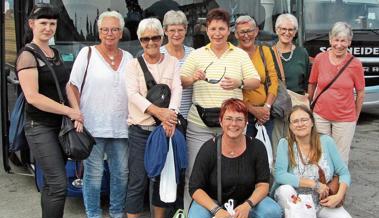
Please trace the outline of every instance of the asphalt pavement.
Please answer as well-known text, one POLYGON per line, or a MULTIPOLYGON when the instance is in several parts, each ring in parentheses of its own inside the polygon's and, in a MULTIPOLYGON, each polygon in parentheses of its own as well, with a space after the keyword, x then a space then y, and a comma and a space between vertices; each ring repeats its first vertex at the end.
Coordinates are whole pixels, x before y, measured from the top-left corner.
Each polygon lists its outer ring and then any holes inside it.
MULTIPOLYGON (((352 178, 352 184, 346 197, 345 207, 354 218, 379 218, 379 146, 378 142, 379 138, 379 111, 373 110, 373 114, 362 114, 355 133, 350 155, 349 167, 352 178)), ((40 200, 40 195, 35 186, 34 177, 12 174, 14 175, 6 174, 1 166, 0 171, 0 218, 37 218, 41 217, 40 200)), ((81 198, 67 198, 64 218, 85 218, 83 202, 81 198)), ((104 211, 104 217, 108 217, 107 213, 104 211)), ((144 217, 149 217, 147 212, 144 217)), ((21 171, 22 169, 15 168, 16 170, 21 171)))

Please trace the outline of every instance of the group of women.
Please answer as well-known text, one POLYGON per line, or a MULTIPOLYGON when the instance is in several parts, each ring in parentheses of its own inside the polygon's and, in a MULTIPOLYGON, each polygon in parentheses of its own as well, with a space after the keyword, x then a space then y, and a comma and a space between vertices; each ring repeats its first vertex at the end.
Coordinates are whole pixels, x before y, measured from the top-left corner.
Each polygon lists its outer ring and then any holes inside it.
POLYGON ((87 217, 102 217, 100 202, 100 191, 105 155, 109 165, 110 175, 110 197, 109 216, 114 217, 140 217, 144 207, 144 197, 150 181, 154 217, 165 217, 166 209, 174 204, 163 202, 159 195, 159 178, 149 179, 144 168, 144 156, 147 139, 159 120, 167 137, 174 136, 179 112, 189 121, 186 133, 188 166, 185 178, 184 205, 190 217, 232 217, 222 206, 233 198, 235 217, 281 217, 292 194, 311 193, 314 198, 318 217, 351 217, 343 207, 335 207, 342 201, 350 183, 350 177, 347 165, 349 150, 356 123, 362 105, 364 83, 362 65, 357 59, 353 60, 342 75, 324 95, 319 94, 347 62, 351 55, 346 51, 352 40, 351 26, 341 22, 335 24, 330 33, 331 49, 318 55, 315 59, 310 76, 308 72, 309 60, 306 50, 292 43, 298 26, 295 16, 288 14, 279 15, 275 27, 279 39, 272 49, 254 44, 259 30, 253 18, 241 15, 236 21, 235 36, 239 43, 238 48, 227 41, 230 34, 229 13, 219 8, 209 11, 206 20, 209 44, 196 50, 183 45, 188 25, 184 12, 170 11, 165 15, 162 26, 159 20, 154 18, 143 19, 138 26, 137 35, 143 50, 142 60, 133 59, 130 53, 118 47, 125 21, 118 12, 108 11, 101 14, 97 22, 100 41, 98 45, 83 48, 76 59, 70 74, 66 73, 58 52, 47 44, 56 32, 58 12, 48 4, 40 4, 31 11, 28 22, 33 37, 28 41, 40 47, 50 63, 44 63, 27 50, 22 50, 17 60, 17 71, 21 86, 27 100, 25 131, 32 153, 46 176, 41 198, 42 217, 54 218, 63 217, 66 190, 65 157, 59 146, 58 135, 62 116, 70 116, 79 132, 85 126, 95 138, 96 143, 88 159, 84 161, 83 197, 87 217), (294 106, 287 119, 273 118, 270 112, 278 92, 278 80, 285 82, 288 89, 311 100, 320 95, 312 113, 306 106, 294 106), (157 83, 166 85, 172 90, 168 108, 158 107, 146 99, 147 91, 142 64, 146 66, 157 83), (279 139, 274 172, 275 181, 269 198, 270 171, 265 146, 255 138, 255 125, 265 125, 276 149, 275 137, 279 139), (340 186, 337 193, 329 195, 329 187, 319 182, 319 168, 325 172, 326 183, 338 174, 340 186), (65 94, 65 104, 60 104, 53 77, 45 64, 51 64, 56 71, 61 91, 65 94), (215 108, 218 118, 216 127, 207 125, 210 118, 203 114, 213 113, 215 108), (221 161, 221 171, 217 169, 218 154, 221 161), (169 43, 161 46, 166 34, 169 43), (218 189, 222 189, 221 200, 218 198, 218 189), (221 181, 216 180, 218 173, 222 173, 221 181), (353 97, 353 88, 357 93, 357 98, 353 97), (216 151, 219 143, 220 154, 216 151), (284 130, 288 126, 288 135, 284 130))

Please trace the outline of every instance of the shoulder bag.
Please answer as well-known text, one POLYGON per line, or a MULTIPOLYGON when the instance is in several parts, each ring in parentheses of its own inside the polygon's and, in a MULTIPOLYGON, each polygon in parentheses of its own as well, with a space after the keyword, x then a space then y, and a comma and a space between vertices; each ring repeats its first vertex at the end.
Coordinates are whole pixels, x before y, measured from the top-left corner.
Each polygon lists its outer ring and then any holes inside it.
MULTIPOLYGON (((94 144, 96 143, 92 135, 83 127, 83 132, 77 132, 75 128, 72 120, 68 117, 63 115, 62 118, 62 122, 61 129, 59 133, 59 141, 61 145, 65 155, 69 158, 73 160, 83 160, 87 158, 90 154, 94 144)), ((44 62, 51 72, 54 79, 58 94, 59 95, 60 103, 64 104, 64 101, 62 93, 60 89, 58 80, 55 72, 51 65, 47 60, 45 56, 41 50, 37 45, 33 44, 26 45, 33 50, 35 55, 39 58, 44 62)))
POLYGON ((338 78, 343 72, 351 62, 354 58, 353 56, 352 56, 339 71, 337 74, 331 81, 319 94, 312 102, 310 107, 313 111, 313 109, 316 103, 319 98, 327 89, 331 87, 331 86, 338 78))
MULTIPOLYGON (((168 85, 166 84, 157 84, 153 77, 151 73, 148 69, 146 64, 142 56, 139 56, 137 59, 143 71, 146 85, 148 91, 146 97, 146 99, 150 101, 153 104, 159 107, 164 108, 168 108, 170 103, 171 95, 171 91, 168 85)), ((161 122, 159 119, 153 116, 154 120, 158 126, 161 122)))
MULTIPOLYGON (((280 57, 276 55, 277 52, 275 47, 275 45, 271 51, 274 52, 273 56, 276 60, 277 70, 279 69, 280 76, 279 74, 278 77, 278 90, 275 101, 274 102, 271 107, 271 112, 272 116, 278 118, 282 118, 286 117, 286 116, 292 108, 292 105, 291 98, 288 93, 286 88, 284 72, 281 63, 280 57)), ((266 84, 267 88, 269 86, 271 82, 269 78, 269 76, 267 72, 267 66, 265 57, 263 53, 262 47, 260 45, 260 54, 265 67, 266 79, 266 84)))
MULTIPOLYGON (((150 101, 153 104, 159 107, 166 108, 168 108, 170 103, 171 97, 171 90, 167 84, 157 84, 153 77, 151 73, 148 69, 146 64, 142 56, 139 56, 137 59, 143 71, 145 80, 146 86, 148 90, 146 97, 146 99, 150 101)), ((185 134, 187 127, 187 122, 185 118, 179 113, 177 115, 177 120, 178 120, 176 128, 182 132, 184 134, 185 134)), ((159 119, 153 116, 154 120, 158 126, 161 122, 159 119)))
POLYGON ((9 145, 9 152, 14 152, 28 148, 28 144, 26 138, 24 128, 25 123, 24 116, 25 98, 23 92, 21 92, 16 101, 11 114, 10 118, 9 135, 8 133, 9 145))
MULTIPOLYGON (((339 177, 338 175, 334 175, 332 179, 328 184, 326 181, 326 179, 325 174, 322 168, 317 164, 318 167, 319 181, 320 182, 327 185, 329 188, 329 195, 334 195, 338 192, 339 188, 339 177)), ((340 207, 344 204, 345 196, 346 196, 345 194, 342 200, 336 207, 340 207)))

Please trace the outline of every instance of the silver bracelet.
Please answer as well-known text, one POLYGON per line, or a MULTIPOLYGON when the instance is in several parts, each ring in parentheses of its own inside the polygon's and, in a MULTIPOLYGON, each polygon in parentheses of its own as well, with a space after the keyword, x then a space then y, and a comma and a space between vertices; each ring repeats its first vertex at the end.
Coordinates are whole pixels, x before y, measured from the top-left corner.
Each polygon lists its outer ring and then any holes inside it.
POLYGON ((223 209, 218 205, 216 206, 212 209, 210 211, 213 216, 215 216, 217 212, 221 209, 223 209))

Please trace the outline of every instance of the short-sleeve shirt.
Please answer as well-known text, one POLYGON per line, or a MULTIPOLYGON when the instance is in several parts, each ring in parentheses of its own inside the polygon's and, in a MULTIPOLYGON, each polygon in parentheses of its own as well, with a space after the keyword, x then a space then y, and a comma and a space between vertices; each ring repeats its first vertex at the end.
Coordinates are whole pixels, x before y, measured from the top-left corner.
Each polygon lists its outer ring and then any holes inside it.
MULTIPOLYGON (((259 183, 268 183, 270 175, 267 153, 263 143, 255 138, 246 137, 246 149, 239 157, 231 158, 222 155, 221 165, 222 183, 222 197, 223 203, 233 198, 236 202, 235 206, 243 203, 246 199, 250 197, 255 189, 255 185, 259 183)), ((214 139, 210 139, 201 147, 196 158, 189 182, 189 190, 191 197, 197 189, 201 189, 207 193, 212 199, 217 199, 217 148, 214 139)))
MULTIPOLYGON (((92 51, 90 61, 88 67, 86 80, 80 98, 80 108, 84 118, 84 125, 94 137, 111 138, 128 138, 128 127, 127 123, 128 111, 128 98, 126 90, 126 76, 129 72, 125 64, 132 59, 132 55, 126 51, 122 50, 123 57, 117 70, 113 70, 101 55, 95 46, 91 46, 92 51)), ((70 82, 80 90, 83 82, 84 74, 87 62, 88 47, 84 47, 79 53, 74 63, 71 73, 70 82)))
MULTIPOLYGON (((17 73, 25 69, 29 69, 36 68, 38 72, 38 92, 43 95, 57 102, 61 102, 60 101, 56 86, 52 73, 46 65, 42 60, 34 56, 31 52, 24 49, 18 57, 16 67, 17 73)), ((41 110, 26 102, 25 107, 25 120, 29 121, 33 120, 42 124, 56 126, 60 126, 62 121, 62 115, 46 112, 41 110)), ((56 74, 61 92, 64 100, 67 104, 67 98, 65 88, 67 83, 69 79, 69 72, 65 68, 57 50, 53 49, 54 53, 54 57, 52 58, 47 57, 47 61, 50 63, 56 74)))
MULTIPOLYGON (((190 108, 192 104, 192 98, 193 88, 191 85, 190 87, 184 88, 183 87, 182 94, 181 103, 179 111, 183 116, 183 117, 187 119, 188 113, 190 108)), ((179 67, 181 67, 190 53, 190 52, 194 50, 193 48, 187 46, 183 46, 184 48, 184 57, 178 60, 179 61, 178 63, 179 67)), ((165 46, 163 46, 160 48, 160 52, 164 54, 169 54, 165 46)))
MULTIPOLYGON (((181 76, 186 77, 190 77, 199 69, 205 70, 208 65, 212 63, 206 70, 206 77, 209 79, 221 79, 225 70, 225 77, 241 80, 254 78, 260 80, 259 75, 246 52, 239 48, 229 43, 229 47, 219 59, 210 48, 210 44, 193 51, 186 60, 181 69, 181 76)), ((199 79, 193 85, 193 95, 192 100, 193 104, 190 109, 188 117, 189 121, 205 128, 206 126, 199 116, 195 104, 199 105, 205 108, 220 107, 224 100, 231 98, 243 99, 242 90, 237 88, 233 90, 225 90, 221 88, 220 84, 211 84, 199 79)))
MULTIPOLYGON (((316 103, 313 111, 325 119, 333 121, 344 122, 352 122, 357 120, 356 112, 354 90, 354 89, 358 91, 363 90, 365 86, 364 71, 362 64, 357 58, 354 58, 337 80, 333 83, 331 87, 320 96, 316 103)), ((317 88, 314 96, 318 96, 321 91, 326 87, 350 58, 352 55, 348 53, 344 61, 338 65, 334 65, 329 61, 329 52, 324 52, 317 55, 314 62, 309 80, 309 83, 317 84, 317 88)))

